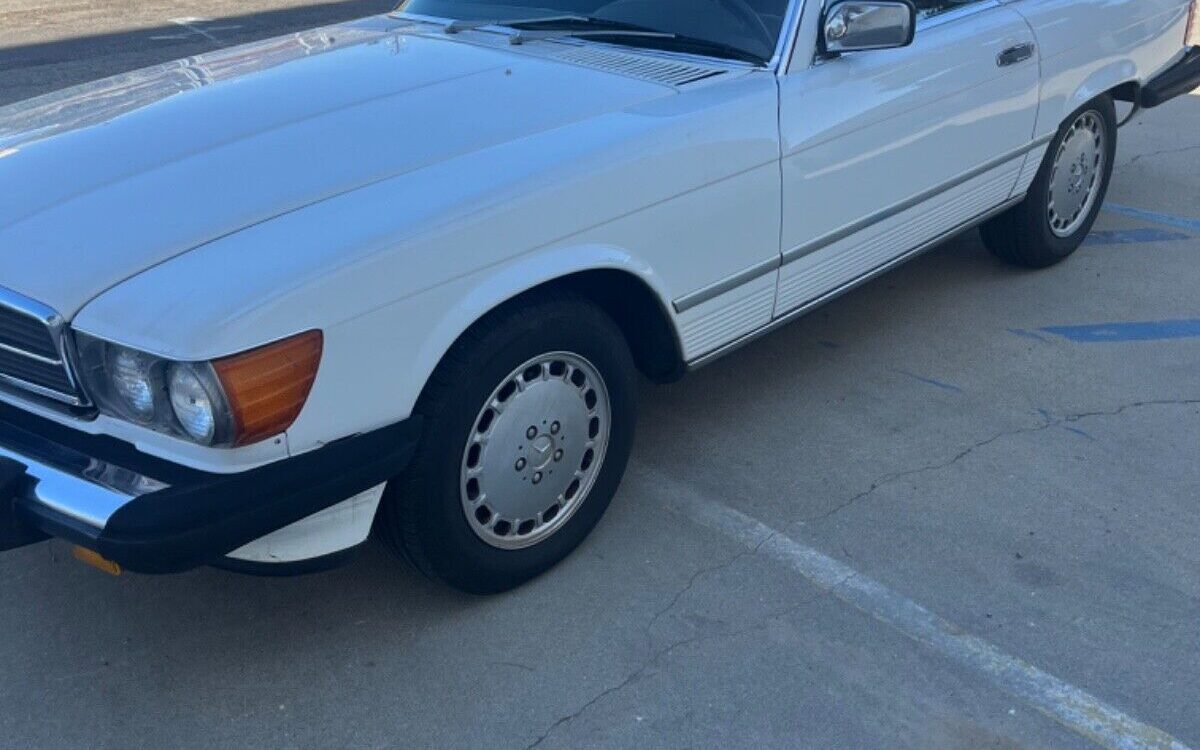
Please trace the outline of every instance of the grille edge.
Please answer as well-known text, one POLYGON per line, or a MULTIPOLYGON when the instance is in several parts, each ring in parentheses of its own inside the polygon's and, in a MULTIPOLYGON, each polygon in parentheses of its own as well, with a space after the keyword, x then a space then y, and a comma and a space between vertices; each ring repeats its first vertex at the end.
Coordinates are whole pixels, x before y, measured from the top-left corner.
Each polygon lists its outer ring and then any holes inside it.
POLYGON ((57 312, 45 305, 0 286, 0 381, 12 388, 71 407, 87 406, 87 402, 77 384, 63 341, 65 322, 57 312))

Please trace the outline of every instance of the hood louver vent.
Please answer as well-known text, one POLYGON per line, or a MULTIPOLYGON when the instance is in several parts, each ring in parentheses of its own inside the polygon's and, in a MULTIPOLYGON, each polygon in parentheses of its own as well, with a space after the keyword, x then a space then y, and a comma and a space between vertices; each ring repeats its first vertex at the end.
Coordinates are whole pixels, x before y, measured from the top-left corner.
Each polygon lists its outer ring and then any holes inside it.
POLYGON ((729 72, 724 69, 653 57, 630 54, 588 46, 559 43, 542 47, 548 56, 563 61, 677 87, 681 87, 715 78, 729 72))

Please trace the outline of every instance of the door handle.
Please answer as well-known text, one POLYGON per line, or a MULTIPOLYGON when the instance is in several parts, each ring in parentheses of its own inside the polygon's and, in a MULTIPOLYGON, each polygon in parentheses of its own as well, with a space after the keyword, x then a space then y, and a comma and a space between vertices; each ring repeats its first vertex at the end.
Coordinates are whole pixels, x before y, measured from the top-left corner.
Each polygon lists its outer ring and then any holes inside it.
POLYGON ((1008 67, 1029 60, 1034 56, 1036 49, 1036 45, 1032 43, 1025 43, 1005 49, 998 57, 997 62, 1000 67, 1008 67))

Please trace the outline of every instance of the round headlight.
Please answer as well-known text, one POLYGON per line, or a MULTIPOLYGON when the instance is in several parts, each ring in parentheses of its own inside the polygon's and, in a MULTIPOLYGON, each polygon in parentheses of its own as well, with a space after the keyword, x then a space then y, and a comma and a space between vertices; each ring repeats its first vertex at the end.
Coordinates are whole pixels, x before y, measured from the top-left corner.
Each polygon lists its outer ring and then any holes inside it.
POLYGON ((110 380, 115 391, 134 418, 147 422, 154 418, 155 404, 153 382, 151 372, 152 361, 147 357, 139 353, 121 348, 110 359, 110 380))
POLYGON ((201 444, 211 444, 215 438, 217 425, 216 410, 213 399, 194 367, 186 364, 177 364, 170 367, 168 387, 171 405, 181 428, 192 439, 201 444))

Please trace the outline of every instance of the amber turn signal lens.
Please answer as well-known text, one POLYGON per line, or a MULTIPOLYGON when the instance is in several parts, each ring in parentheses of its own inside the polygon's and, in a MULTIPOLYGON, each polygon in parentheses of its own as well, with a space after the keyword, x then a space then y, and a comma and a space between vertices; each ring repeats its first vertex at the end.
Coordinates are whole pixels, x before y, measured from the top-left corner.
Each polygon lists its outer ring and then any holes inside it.
POLYGON ((323 349, 323 337, 321 331, 310 331, 251 351, 213 362, 213 366, 227 398, 234 423, 234 446, 246 445, 286 431, 300 414, 315 381, 323 349))

